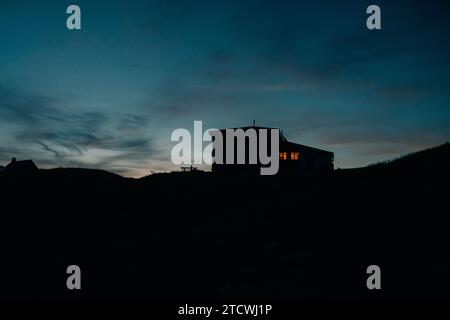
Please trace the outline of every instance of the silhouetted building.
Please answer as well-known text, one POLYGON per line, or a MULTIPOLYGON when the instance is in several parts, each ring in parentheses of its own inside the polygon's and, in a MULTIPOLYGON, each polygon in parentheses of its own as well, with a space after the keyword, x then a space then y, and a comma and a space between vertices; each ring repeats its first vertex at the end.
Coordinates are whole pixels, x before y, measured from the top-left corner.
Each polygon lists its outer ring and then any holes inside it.
MULTIPOLYGON (((283 130, 279 130, 279 152, 278 156, 279 162, 279 167, 278 174, 286 174, 290 175, 322 173, 331 172, 334 170, 334 153, 327 151, 295 143, 288 141, 283 134, 283 130)), ((236 137, 234 143, 234 164, 226 164, 226 145, 227 141, 226 134, 226 129, 221 129, 223 140, 223 165, 213 162, 212 167, 213 173, 222 174, 242 174, 259 175, 261 167, 267 167, 270 165, 264 165, 260 162, 259 155, 256 164, 250 164, 249 158, 250 140, 251 142, 250 133, 245 140, 245 164, 237 164, 237 146, 238 142, 236 137)), ((259 129, 267 129, 267 149, 271 151, 270 140, 271 142, 269 130, 274 128, 251 126, 250 127, 232 128, 234 130, 241 129, 248 134, 248 129, 254 129, 256 133, 256 140, 253 141, 255 150, 259 153, 259 129)), ((213 151, 213 160, 215 156, 215 151, 213 151)), ((266 153, 271 154, 272 151, 266 153)))
POLYGON ((16 158, 12 158, 11 162, 3 169, 6 171, 11 171, 24 173, 37 171, 39 169, 38 168, 32 160, 27 160, 17 161, 16 158))

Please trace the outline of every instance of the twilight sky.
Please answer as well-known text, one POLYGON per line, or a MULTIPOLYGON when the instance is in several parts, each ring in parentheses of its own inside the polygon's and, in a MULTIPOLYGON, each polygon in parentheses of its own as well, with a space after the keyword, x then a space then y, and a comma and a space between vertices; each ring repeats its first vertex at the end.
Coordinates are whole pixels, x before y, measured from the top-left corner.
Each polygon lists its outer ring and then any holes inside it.
POLYGON ((335 152, 335 166, 343 168, 366 165, 450 141, 450 19, 450 2, 446 0, 332 1, 170 0, 152 1, 53 0, 1 0, 0 8, 0 164, 6 164, 13 155, 20 159, 33 158, 41 168, 73 166, 104 169, 128 176, 139 177, 157 171, 177 169, 170 161, 170 133, 177 128, 193 129, 193 120, 203 120, 204 129, 251 125, 254 118, 258 125, 282 128, 289 140, 335 152), (80 5, 82 12, 82 31, 69 31, 66 27, 66 7, 71 4, 80 5), (380 5, 382 12, 382 31, 369 31, 366 27, 366 7, 371 4, 380 5))

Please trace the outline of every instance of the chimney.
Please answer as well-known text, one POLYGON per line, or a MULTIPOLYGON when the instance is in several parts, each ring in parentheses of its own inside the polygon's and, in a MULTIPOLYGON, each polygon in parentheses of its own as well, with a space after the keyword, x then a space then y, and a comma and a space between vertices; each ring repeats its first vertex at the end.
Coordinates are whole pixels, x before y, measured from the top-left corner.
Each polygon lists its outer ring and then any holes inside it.
POLYGON ((16 162, 16 158, 14 156, 11 161, 11 163, 15 163, 16 162))
POLYGON ((253 121, 253 127, 257 126, 256 125, 256 123, 254 119, 253 121))

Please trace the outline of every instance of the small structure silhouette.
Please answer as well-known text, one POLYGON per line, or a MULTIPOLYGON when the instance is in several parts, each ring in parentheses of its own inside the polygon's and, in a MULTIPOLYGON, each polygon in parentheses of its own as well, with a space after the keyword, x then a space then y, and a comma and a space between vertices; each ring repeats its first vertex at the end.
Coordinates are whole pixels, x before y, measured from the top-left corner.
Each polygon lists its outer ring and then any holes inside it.
POLYGON ((38 170, 38 168, 35 163, 31 160, 23 160, 19 161, 15 158, 12 158, 11 162, 3 169, 3 171, 7 171, 25 173, 33 172, 38 170))
POLYGON ((191 172, 198 171, 198 168, 191 165, 192 166, 182 166, 181 169, 183 172, 191 172))

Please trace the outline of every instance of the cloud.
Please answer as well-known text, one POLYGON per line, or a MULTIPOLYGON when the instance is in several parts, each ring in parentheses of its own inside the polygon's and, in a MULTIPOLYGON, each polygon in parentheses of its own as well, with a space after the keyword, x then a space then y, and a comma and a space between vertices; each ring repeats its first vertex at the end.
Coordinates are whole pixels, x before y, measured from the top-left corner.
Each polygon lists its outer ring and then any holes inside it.
MULTIPOLYGON (((117 166, 127 167, 139 164, 142 168, 157 152, 146 127, 147 117, 128 113, 111 115, 101 112, 77 109, 64 108, 64 100, 31 93, 24 90, 8 88, 4 85, 0 85, 0 121, 2 140, 2 146, 0 150, 0 159, 6 161, 13 156, 24 158, 33 158, 39 163, 49 167, 62 166, 73 166, 99 168, 108 170, 117 166)), ((127 170, 121 169, 122 174, 127 170)))

